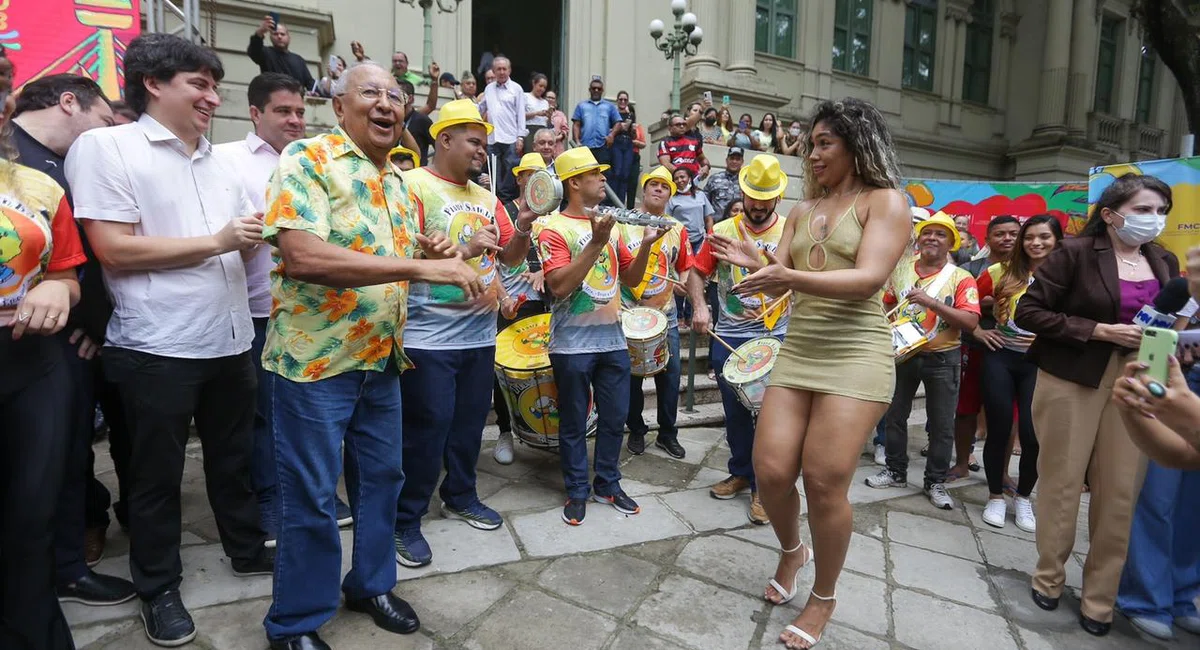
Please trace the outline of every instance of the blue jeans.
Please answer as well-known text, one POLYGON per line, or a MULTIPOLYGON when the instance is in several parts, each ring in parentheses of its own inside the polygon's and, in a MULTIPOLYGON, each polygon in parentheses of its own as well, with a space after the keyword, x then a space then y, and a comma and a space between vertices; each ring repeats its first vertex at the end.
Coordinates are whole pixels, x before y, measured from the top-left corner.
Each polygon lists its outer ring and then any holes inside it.
MULTIPOLYGON (((1193 599, 1200 593, 1200 511, 1193 500, 1200 491, 1200 471, 1187 471, 1164 468, 1150 460, 1132 523, 1127 558, 1120 583, 1116 606, 1127 616, 1144 617, 1169 625, 1175 617, 1198 615, 1193 599)), ((1200 393, 1200 371, 1193 370, 1188 377, 1188 383, 1194 392, 1200 393)))
MULTIPOLYGON (((623 135, 616 138, 612 147, 612 159, 610 184, 615 195, 624 201, 627 194, 630 172, 634 164, 634 157, 632 141, 629 136, 623 135)), ((627 207, 632 207, 632 204, 627 204, 627 207)))
POLYGON ((251 354, 258 378, 257 398, 253 430, 253 453, 251 463, 251 483, 258 502, 264 531, 270 536, 275 535, 277 526, 276 511, 277 488, 275 471, 274 442, 270 423, 271 419, 270 412, 272 401, 270 389, 269 373, 263 369, 261 360, 269 319, 255 317, 253 321, 255 330, 255 335, 252 345, 251 354))
POLYGON ((341 546, 335 511, 335 492, 343 458, 349 502, 355 521, 351 570, 340 584, 348 600, 370 598, 389 592, 397 582, 393 542, 396 503, 404 480, 402 465, 401 393, 396 367, 389 365, 386 371, 350 371, 313 382, 296 382, 268 373, 273 401, 270 419, 275 441, 279 528, 273 587, 274 600, 263 625, 270 640, 313 632, 333 617, 339 602, 338 584, 341 573, 341 546))
MULTIPOLYGON (((728 385, 722 374, 723 366, 731 354, 729 350, 714 342, 710 349, 710 358, 720 391, 725 416, 726 438, 731 454, 728 464, 728 470, 731 476, 749 479, 752 490, 757 490, 753 467, 753 444, 756 421, 754 414, 742 404, 733 388, 728 385)), ((757 337, 741 337, 723 336, 724 340, 731 346, 735 348, 757 337)))
POLYGON ((897 474, 906 475, 908 467, 908 419, 911 413, 912 403, 919 385, 924 383, 926 391, 926 410, 928 418, 929 446, 924 481, 924 488, 936 483, 944 483, 953 452, 955 416, 961 379, 961 350, 955 348, 951 350, 919 354, 896 366, 896 384, 893 400, 885 415, 887 426, 885 448, 888 468, 897 474))
POLYGON ((569 498, 584 499, 589 496, 586 431, 590 397, 594 400, 598 415, 594 465, 594 491, 599 496, 612 496, 620 491, 619 459, 629 404, 630 358, 627 349, 602 353, 564 354, 549 354, 558 391, 559 431, 559 452, 565 487, 569 498))
POLYGON ((486 419, 491 405, 495 348, 489 347, 455 350, 405 349, 406 354, 416 367, 401 375, 401 390, 405 397, 404 422, 404 467, 405 481, 397 504, 396 530, 419 527, 421 519, 426 513, 443 466, 447 473, 439 492, 444 505, 456 510, 464 510, 477 501, 476 484, 476 468, 486 419))
MULTIPOLYGON (((654 376, 657 404, 657 421, 659 425, 659 438, 666 440, 675 439, 677 435, 676 421, 677 415, 681 374, 680 349, 680 335, 677 327, 670 327, 667 333, 669 357, 666 367, 663 371, 654 376)), ((631 377, 630 386, 627 425, 632 434, 645 435, 649 430, 642 417, 644 398, 641 377, 631 377)))

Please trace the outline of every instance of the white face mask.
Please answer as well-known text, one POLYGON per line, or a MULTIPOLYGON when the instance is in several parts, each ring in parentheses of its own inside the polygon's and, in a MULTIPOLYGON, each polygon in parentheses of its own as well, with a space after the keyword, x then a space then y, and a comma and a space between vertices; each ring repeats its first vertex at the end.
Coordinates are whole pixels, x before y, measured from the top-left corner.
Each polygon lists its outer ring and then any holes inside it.
POLYGON ((792 137, 797 137, 801 134, 801 129, 797 127, 789 128, 789 132, 792 137))
POLYGON ((688 193, 690 190, 690 183, 685 184, 678 185, 677 193, 688 193))
POLYGON ((1167 217, 1161 214, 1134 214, 1124 215, 1114 210, 1113 213, 1124 218, 1124 223, 1120 228, 1116 228, 1116 234, 1121 241, 1130 246, 1139 246, 1151 242, 1161 234, 1165 228, 1167 217))

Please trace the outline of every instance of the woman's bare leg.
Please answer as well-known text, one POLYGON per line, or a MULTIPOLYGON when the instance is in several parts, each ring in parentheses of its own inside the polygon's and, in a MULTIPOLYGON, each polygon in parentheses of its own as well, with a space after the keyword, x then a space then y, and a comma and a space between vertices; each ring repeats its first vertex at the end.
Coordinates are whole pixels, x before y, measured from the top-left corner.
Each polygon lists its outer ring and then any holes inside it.
MULTIPOLYGON (((794 485, 800 473, 801 454, 812 397, 810 392, 781 387, 769 387, 765 395, 763 406, 757 423, 753 454, 755 475, 760 499, 783 550, 794 548, 801 541, 799 528, 800 496, 794 485)), ((788 589, 792 589, 795 572, 807 558, 807 552, 802 549, 797 552, 782 554, 774 576, 776 582, 788 589)), ((769 585, 763 595, 768 600, 777 604, 783 597, 769 585)))

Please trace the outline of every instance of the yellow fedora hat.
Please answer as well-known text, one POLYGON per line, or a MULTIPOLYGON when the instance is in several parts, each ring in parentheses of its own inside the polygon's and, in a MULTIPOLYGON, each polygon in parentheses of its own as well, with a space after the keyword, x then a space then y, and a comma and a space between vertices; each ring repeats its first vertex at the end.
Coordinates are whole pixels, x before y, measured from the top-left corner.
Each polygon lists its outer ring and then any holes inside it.
POLYGON ((554 164, 555 173, 560 181, 565 181, 570 178, 594 170, 602 172, 609 170, 611 165, 598 163, 589 148, 581 146, 566 150, 555 159, 554 164))
POLYGON ((927 228, 931 226, 939 226, 945 228, 950 232, 953 239, 953 243, 950 252, 957 251, 961 245, 961 237, 954 222, 953 218, 948 215, 945 212, 939 211, 932 216, 916 224, 915 229, 916 236, 920 237, 921 233, 927 228))
POLYGON ((779 161, 775 156, 767 154, 760 154, 752 159, 741 171, 739 175, 739 185, 744 195, 757 200, 769 200, 781 197, 788 183, 788 177, 781 169, 779 161))
POLYGON ((672 197, 677 193, 677 187, 673 180, 670 172, 664 167, 660 165, 656 167, 651 171, 642 175, 640 182, 639 187, 643 188, 648 181, 653 180, 658 180, 664 183, 670 188, 672 197))
POLYGON ((420 154, 408 148, 402 146, 398 146, 389 151, 388 159, 390 160, 399 155, 406 154, 411 157, 415 169, 421 166, 420 154))
POLYGON ((520 164, 512 169, 514 176, 526 171, 532 171, 540 169, 547 169, 541 154, 534 152, 525 154, 520 160, 520 164))
POLYGON ((449 127, 464 124, 475 124, 484 127, 489 135, 493 132, 493 125, 483 120, 476 104, 469 99, 452 100, 439 109, 438 120, 431 125, 430 130, 431 137, 436 139, 441 131, 449 127))

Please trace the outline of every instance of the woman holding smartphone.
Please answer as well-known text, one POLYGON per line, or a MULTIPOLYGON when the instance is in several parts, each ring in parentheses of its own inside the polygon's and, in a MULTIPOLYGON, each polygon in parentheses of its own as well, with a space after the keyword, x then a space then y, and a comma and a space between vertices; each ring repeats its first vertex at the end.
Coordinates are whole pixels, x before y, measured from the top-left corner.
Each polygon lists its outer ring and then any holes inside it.
POLYGON ((1090 549, 1084 566, 1080 626, 1098 637, 1110 632, 1115 598, 1126 556, 1133 513, 1145 460, 1130 437, 1115 405, 1110 402, 1113 386, 1139 346, 1143 330, 1132 322, 1140 308, 1152 302, 1163 283, 1180 273, 1177 257, 1152 241, 1163 231, 1173 201, 1170 187, 1153 176, 1128 174, 1116 180, 1101 194, 1081 235, 1064 241, 1034 273, 1035 280, 1017 306, 1016 324, 1036 336, 1027 356, 1039 368, 1033 402, 1033 425, 1038 434, 1040 482, 1036 538, 1039 558, 1032 582, 1032 599, 1040 609, 1056 610, 1065 582, 1065 564, 1073 551, 1081 490, 1086 476, 1091 490, 1089 525, 1090 549))
POLYGON ((729 138, 726 144, 731 147, 740 147, 746 150, 759 150, 759 144, 752 131, 752 118, 750 114, 746 113, 739 118, 739 122, 736 129, 729 138))

